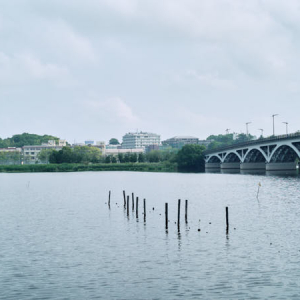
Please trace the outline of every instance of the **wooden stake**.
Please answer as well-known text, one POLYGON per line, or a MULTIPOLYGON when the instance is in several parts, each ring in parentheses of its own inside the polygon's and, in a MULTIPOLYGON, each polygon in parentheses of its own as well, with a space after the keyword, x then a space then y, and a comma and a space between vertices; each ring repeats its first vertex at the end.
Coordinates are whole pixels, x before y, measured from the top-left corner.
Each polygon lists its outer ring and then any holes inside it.
POLYGON ((167 231, 168 228, 168 203, 165 203, 165 227, 167 231))
POLYGON ((129 216, 129 194, 127 197, 127 216, 129 216))
POLYGON ((134 193, 132 193, 132 211, 134 211, 134 193))
POLYGON ((110 207, 110 201, 111 195, 111 191, 109 191, 109 197, 108 204, 110 207))
POLYGON ((185 223, 188 223, 187 218, 187 216, 188 212, 187 214, 188 208, 188 200, 185 200, 185 223))
POLYGON ((146 199, 143 200, 144 212, 144 221, 146 221, 146 199))
POLYGON ((125 209, 126 207, 126 201, 125 190, 123 190, 124 206, 125 209))
POLYGON ((138 202, 139 198, 137 196, 136 198, 136 218, 138 218, 138 202))
POLYGON ((182 200, 178 199, 178 218, 177 222, 178 226, 178 231, 180 231, 180 205, 181 201, 182 200))
POLYGON ((228 207, 226 207, 226 231, 228 234, 229 226, 229 222, 228 211, 228 207))

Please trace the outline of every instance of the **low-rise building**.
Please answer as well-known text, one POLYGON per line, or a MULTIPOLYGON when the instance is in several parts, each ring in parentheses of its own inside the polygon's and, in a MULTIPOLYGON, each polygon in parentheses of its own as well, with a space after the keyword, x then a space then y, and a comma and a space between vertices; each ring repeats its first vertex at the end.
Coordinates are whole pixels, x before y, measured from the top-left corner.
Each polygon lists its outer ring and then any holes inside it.
POLYGON ((46 145, 46 143, 41 145, 27 145, 22 147, 23 159, 23 163, 26 164, 32 164, 39 163, 38 155, 42 150, 49 149, 58 151, 62 149, 66 144, 66 140, 60 140, 57 144, 54 140, 50 140, 46 145))
POLYGON ((0 148, 0 152, 21 152, 22 150, 22 148, 12 147, 8 147, 6 148, 0 148))
POLYGON ((130 149, 145 148, 146 146, 153 145, 159 145, 160 143, 160 135, 154 133, 142 132, 137 132, 135 133, 128 133, 123 136, 122 149, 130 149))
POLYGON ((134 153, 138 154, 140 153, 144 153, 144 148, 128 149, 107 149, 106 147, 105 155, 107 156, 111 155, 115 156, 119 154, 134 153))

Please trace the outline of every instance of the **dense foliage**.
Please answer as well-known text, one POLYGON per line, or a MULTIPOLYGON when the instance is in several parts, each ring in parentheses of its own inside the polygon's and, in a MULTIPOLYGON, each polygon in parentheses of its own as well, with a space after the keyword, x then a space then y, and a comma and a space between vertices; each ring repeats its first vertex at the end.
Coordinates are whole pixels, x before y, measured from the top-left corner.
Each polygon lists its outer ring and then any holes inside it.
POLYGON ((204 172, 205 170, 205 164, 203 152, 206 148, 203 146, 198 145, 194 144, 189 144, 184 146, 183 146, 181 150, 179 150, 176 156, 176 161, 178 165, 178 170, 184 172, 204 172))
POLYGON ((109 144, 112 145, 116 145, 120 144, 118 140, 119 139, 113 138, 112 137, 109 141, 109 144))
POLYGON ((250 134, 248 135, 241 133, 242 134, 233 135, 235 134, 231 134, 221 135, 223 134, 217 135, 211 135, 206 139, 212 141, 208 146, 207 148, 210 150, 211 149, 215 149, 219 147, 223 147, 232 145, 238 143, 249 141, 254 139, 255 137, 250 134))
POLYGON ((43 150, 40 152, 38 157, 41 162, 44 163, 50 162, 51 164, 74 163, 138 163, 142 163, 147 162, 152 163, 167 162, 165 161, 175 162, 176 151, 165 151, 155 150, 150 152, 146 154, 142 153, 120 153, 116 156, 111 155, 103 156, 101 152, 98 148, 87 146, 77 146, 73 148, 65 147, 59 151, 48 149, 43 150))
POLYGON ((89 171, 128 171, 151 172, 177 172, 176 164, 170 164, 167 162, 165 163, 142 163, 138 164, 134 163, 112 164, 43 164, 21 165, 0 165, 0 172, 66 172, 89 171))
POLYGON ((73 148, 67 147, 63 147, 62 150, 57 151, 55 150, 44 150, 40 152, 39 157, 40 161, 47 161, 47 157, 50 163, 54 164, 69 163, 97 163, 101 162, 101 158, 102 158, 100 149, 95 147, 83 146, 77 146, 73 148))
POLYGON ((20 164, 21 162, 21 153, 16 151, 12 152, 0 152, 0 165, 4 165, 11 164, 15 165, 16 164, 20 164))
POLYGON ((54 140, 58 141, 60 139, 59 138, 49 135, 43 135, 43 136, 35 134, 24 133, 22 134, 13 135, 11 138, 1 139, 0 137, 0 148, 15 147, 22 147, 26 145, 41 145, 42 143, 46 143, 50 140, 54 140))

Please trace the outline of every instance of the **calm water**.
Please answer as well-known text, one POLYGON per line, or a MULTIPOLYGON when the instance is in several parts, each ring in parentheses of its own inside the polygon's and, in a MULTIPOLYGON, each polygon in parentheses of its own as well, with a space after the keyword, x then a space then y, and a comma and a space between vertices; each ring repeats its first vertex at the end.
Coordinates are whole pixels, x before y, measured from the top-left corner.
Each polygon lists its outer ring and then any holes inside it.
POLYGON ((87 172, 83 173, 0 174, 0 299, 207 299, 300 299, 300 199, 299 190, 300 182, 298 177, 275 177, 247 175, 142 173, 120 172, 87 172), (122 193, 123 189, 140 197, 140 212, 138 221, 131 210, 128 219, 124 211, 122 193), (179 198, 189 200, 189 225, 184 224, 184 206, 182 202, 181 234, 177 233, 177 202, 179 198), (164 227, 164 203, 169 202, 169 230, 167 234, 164 227), (225 225, 225 206, 229 206, 230 230, 227 236, 225 225), (147 219, 145 224, 142 215, 142 198, 147 198, 147 219), (112 191, 110 211, 106 203, 109 190, 112 191), (256 196, 259 181, 261 186, 258 200, 256 196))

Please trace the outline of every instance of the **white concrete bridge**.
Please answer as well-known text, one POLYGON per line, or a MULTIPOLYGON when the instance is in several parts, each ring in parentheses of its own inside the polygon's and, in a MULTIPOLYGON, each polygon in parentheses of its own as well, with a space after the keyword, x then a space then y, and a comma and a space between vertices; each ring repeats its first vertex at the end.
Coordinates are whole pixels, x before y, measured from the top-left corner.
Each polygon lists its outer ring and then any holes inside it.
POLYGON ((300 158, 300 131, 299 133, 277 136, 250 141, 216 149, 205 151, 205 166, 207 171, 228 170, 264 170, 268 171, 287 170, 297 170, 300 158))

